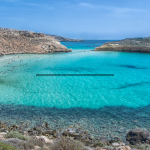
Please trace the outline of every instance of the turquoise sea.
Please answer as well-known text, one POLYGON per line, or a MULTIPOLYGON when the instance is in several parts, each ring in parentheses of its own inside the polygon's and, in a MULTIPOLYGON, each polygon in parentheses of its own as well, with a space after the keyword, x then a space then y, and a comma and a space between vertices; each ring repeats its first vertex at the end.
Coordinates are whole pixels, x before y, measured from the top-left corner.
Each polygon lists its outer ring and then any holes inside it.
POLYGON ((48 122, 52 129, 64 129, 69 126, 80 128, 87 131, 95 137, 105 136, 109 138, 112 138, 116 136, 124 138, 127 131, 133 128, 143 128, 150 129, 149 125, 150 123, 150 54, 114 52, 107 52, 89 51, 107 42, 106 40, 91 40, 93 41, 77 42, 63 42, 61 43, 74 51, 70 53, 62 53, 38 55, 28 55, 30 54, 5 56, 0 59, 0 120, 5 121, 9 121, 10 124, 19 124, 20 121, 31 122, 29 127, 38 126, 44 121, 48 122), (76 77, 64 77, 60 76, 48 77, 50 76, 42 77, 36 76, 36 74, 114 74, 114 76, 85 77, 74 76, 76 77))

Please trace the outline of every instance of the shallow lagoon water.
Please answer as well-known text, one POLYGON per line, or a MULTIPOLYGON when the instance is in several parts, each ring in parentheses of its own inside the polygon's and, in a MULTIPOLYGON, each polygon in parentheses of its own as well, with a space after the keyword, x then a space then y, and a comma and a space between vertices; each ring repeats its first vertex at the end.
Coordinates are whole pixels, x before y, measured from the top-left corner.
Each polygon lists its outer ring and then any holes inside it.
POLYGON ((73 50, 73 53, 66 53, 42 55, 27 55, 29 54, 22 55, 6 56, 0 59, 0 94, 1 112, 0 119, 5 121, 10 120, 10 123, 15 123, 19 124, 19 121, 31 122, 31 127, 38 125, 44 121, 49 122, 51 128, 54 129, 64 128, 71 126, 81 127, 90 133, 94 136, 105 136, 109 138, 116 136, 123 138, 128 130, 134 128, 145 128, 149 129, 150 118, 149 114, 150 110, 149 106, 150 90, 150 54, 129 53, 113 52, 97 52, 85 50, 73 50), (114 77, 37 77, 36 74, 114 74, 114 77))

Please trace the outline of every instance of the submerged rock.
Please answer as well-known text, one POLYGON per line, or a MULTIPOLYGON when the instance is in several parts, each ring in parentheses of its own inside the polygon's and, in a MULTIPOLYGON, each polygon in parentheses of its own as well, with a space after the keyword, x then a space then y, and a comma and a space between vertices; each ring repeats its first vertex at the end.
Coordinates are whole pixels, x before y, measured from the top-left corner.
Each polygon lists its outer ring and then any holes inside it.
POLYGON ((4 54, 2 53, 0 53, 0 57, 3 57, 4 54))
POLYGON ((150 141, 149 136, 149 132, 147 130, 135 129, 130 131, 127 133, 127 135, 126 140, 129 141, 130 144, 135 145, 143 143, 146 143, 150 141))

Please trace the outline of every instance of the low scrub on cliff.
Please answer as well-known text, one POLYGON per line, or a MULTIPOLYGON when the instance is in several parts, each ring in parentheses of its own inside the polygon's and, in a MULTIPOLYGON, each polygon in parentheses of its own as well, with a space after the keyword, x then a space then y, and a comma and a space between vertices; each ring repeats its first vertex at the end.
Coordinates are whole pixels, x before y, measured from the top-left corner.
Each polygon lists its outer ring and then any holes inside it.
POLYGON ((143 144, 141 145, 128 145, 132 148, 130 149, 134 149, 145 150, 147 149, 148 150, 150 149, 150 145, 148 144, 143 144))
POLYGON ((18 139, 27 141, 28 139, 28 138, 21 134, 15 131, 14 131, 7 133, 5 136, 5 138, 17 138, 18 139))
POLYGON ((103 147, 107 145, 108 144, 101 142, 103 141, 98 140, 100 141, 95 141, 92 145, 92 147, 103 147))
POLYGON ((13 138, 9 140, 9 139, 4 142, 8 144, 9 144, 19 149, 20 150, 30 150, 35 148, 35 146, 37 146, 41 148, 43 148, 45 144, 45 141, 43 140, 39 140, 31 137, 28 141, 20 140, 16 138, 13 138))
POLYGON ((8 144, 4 143, 0 141, 0 150, 16 150, 18 149, 8 144))
POLYGON ((84 150, 84 146, 81 142, 69 139, 69 138, 62 137, 58 139, 58 141, 57 139, 53 145, 51 145, 50 150, 84 150))

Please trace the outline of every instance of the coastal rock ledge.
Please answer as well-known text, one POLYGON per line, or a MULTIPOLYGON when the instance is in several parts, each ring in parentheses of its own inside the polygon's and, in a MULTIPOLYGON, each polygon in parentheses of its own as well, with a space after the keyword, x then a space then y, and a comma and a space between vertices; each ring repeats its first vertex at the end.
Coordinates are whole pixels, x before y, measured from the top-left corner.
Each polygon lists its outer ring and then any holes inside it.
POLYGON ((150 37, 145 37, 143 38, 130 38, 118 41, 108 42, 103 45, 99 47, 97 47, 96 46, 95 51, 111 51, 126 52, 133 52, 146 53, 150 53, 150 37))
POLYGON ((15 29, 0 28, 0 56, 12 54, 44 54, 54 52, 71 52, 71 50, 66 48, 65 46, 61 45, 59 41, 58 41, 52 37, 46 35, 42 33, 37 33, 29 31, 13 30, 15 29))

